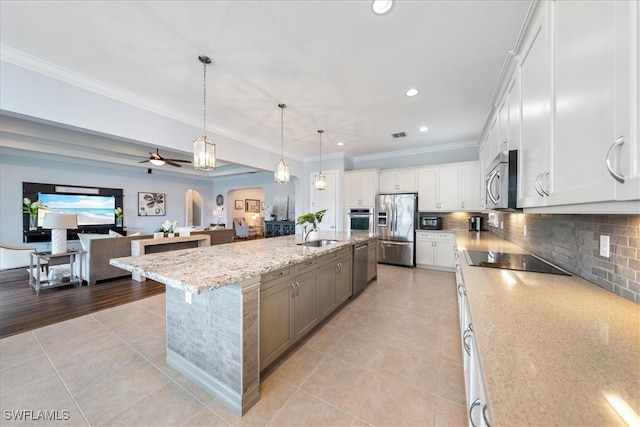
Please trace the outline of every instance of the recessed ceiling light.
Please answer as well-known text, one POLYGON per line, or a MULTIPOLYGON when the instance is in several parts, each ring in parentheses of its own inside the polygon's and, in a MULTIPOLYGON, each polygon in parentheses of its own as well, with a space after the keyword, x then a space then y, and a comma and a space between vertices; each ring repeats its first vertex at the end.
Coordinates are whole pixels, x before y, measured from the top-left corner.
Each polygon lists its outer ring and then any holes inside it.
POLYGON ((411 97, 416 96, 419 92, 419 90, 417 89, 414 88, 407 90, 405 93, 406 96, 411 97))
POLYGON ((393 6, 394 0, 373 0, 371 6, 373 13, 377 15, 382 15, 387 13, 391 10, 393 6))
POLYGON ((419 129, 420 132, 424 132, 428 131, 428 127, 426 126, 421 126, 419 129))
POLYGON ((342 142, 338 142, 337 144, 338 146, 342 146, 345 144, 342 142))

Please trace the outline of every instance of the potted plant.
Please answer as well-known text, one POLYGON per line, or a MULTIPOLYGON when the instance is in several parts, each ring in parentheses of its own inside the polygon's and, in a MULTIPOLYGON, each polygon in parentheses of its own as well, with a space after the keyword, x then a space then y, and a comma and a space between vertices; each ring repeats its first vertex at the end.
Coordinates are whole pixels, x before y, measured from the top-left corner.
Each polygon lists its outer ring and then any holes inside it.
POLYGON ((303 226, 303 241, 307 241, 308 236, 311 232, 318 231, 318 224, 320 224, 324 216, 328 209, 324 209, 314 213, 310 212, 299 216, 295 224, 303 226), (306 230, 310 227, 309 231, 306 230))

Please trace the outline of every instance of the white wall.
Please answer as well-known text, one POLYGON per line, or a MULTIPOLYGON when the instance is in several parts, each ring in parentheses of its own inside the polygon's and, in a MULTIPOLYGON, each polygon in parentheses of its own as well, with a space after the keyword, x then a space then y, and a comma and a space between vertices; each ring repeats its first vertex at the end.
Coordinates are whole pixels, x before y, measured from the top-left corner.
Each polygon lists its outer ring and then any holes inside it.
MULTIPOLYGON (((155 170, 149 175, 144 168, 111 167, 106 164, 102 167, 57 161, 48 161, 40 159, 27 153, 23 156, 3 153, 0 160, 0 242, 8 244, 21 244, 23 240, 22 221, 22 182, 34 182, 92 187, 122 188, 124 193, 124 224, 128 233, 138 232, 151 233, 165 220, 177 220, 181 226, 185 224, 185 194, 190 188, 198 190, 202 196, 204 209, 204 220, 206 224, 212 223, 215 200, 212 182, 208 179, 195 179, 174 173, 155 170), (166 194, 166 216, 150 217, 138 217, 137 212, 137 200, 138 192, 161 192, 166 194)), ((38 246, 47 244, 35 244, 41 251, 49 248, 38 246)))

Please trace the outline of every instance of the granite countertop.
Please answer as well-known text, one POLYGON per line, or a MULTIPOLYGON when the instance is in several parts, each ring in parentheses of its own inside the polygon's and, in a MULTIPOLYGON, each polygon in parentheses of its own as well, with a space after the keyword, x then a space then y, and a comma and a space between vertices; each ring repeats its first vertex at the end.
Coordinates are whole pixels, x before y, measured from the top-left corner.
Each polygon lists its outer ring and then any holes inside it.
POLYGON ((640 414, 640 307, 577 276, 564 276, 469 266, 463 253, 464 249, 527 253, 523 249, 488 233, 456 231, 456 237, 473 326, 495 426, 556 425, 569 426, 586 425, 609 426, 626 425, 612 407, 624 401, 636 414, 640 414))
POLYGON ((377 235, 366 232, 322 232, 319 238, 340 240, 338 243, 322 247, 307 247, 297 244, 302 242, 302 235, 294 235, 263 239, 259 239, 205 247, 164 252, 145 255, 110 259, 110 264, 128 271, 138 273, 148 278, 182 290, 186 292, 199 294, 270 272, 289 265, 293 265, 337 250, 346 245, 352 245, 375 238, 377 235))

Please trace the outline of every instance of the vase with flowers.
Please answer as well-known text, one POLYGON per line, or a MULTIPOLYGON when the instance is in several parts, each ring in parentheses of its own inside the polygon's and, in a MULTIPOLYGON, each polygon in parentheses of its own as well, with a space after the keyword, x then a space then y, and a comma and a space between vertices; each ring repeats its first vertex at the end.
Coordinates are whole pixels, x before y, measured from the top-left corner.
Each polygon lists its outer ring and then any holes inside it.
POLYGON ((168 237, 173 237, 175 231, 178 227, 178 221, 176 220, 173 221, 165 220, 161 225, 157 232, 161 232, 166 233, 168 237))
POLYGON ((121 207, 117 207, 114 211, 116 220, 116 226, 119 227, 123 227, 123 215, 124 217, 123 211, 121 207))
POLYGON ((29 216, 29 230, 36 230, 38 226, 38 214, 39 208, 44 206, 41 202, 37 200, 32 202, 29 198, 23 198, 23 213, 28 214, 29 216))

